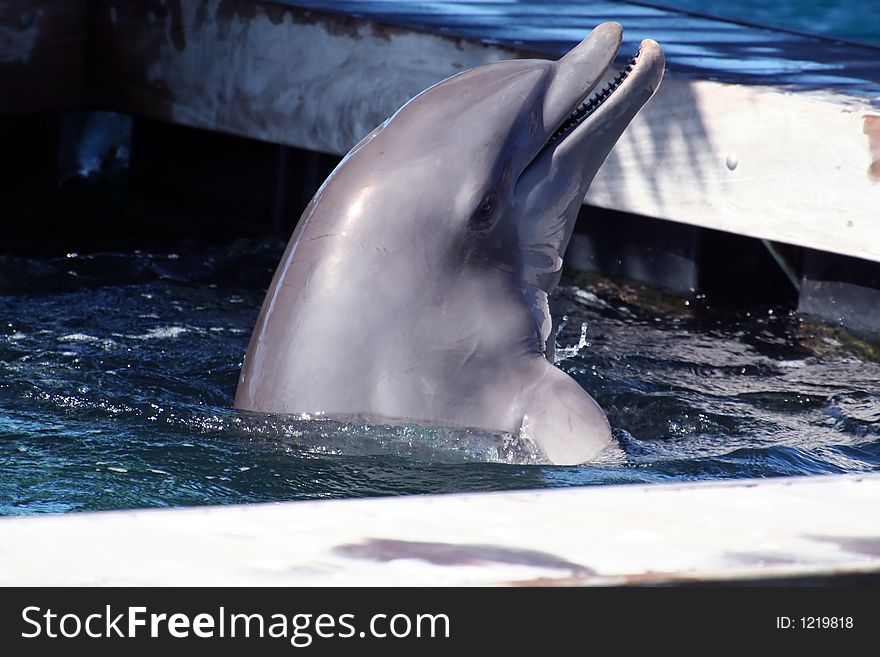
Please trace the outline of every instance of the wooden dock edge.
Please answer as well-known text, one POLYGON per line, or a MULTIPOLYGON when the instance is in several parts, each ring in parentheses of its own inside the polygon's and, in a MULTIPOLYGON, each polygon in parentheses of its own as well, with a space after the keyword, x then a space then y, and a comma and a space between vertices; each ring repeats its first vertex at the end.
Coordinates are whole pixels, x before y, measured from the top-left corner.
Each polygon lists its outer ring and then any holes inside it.
POLYGON ((880 518, 875 509, 880 493, 880 475, 870 474, 699 483, 610 486, 532 491, 282 503, 275 504, 90 513, 0 519, 0 558, 6 566, 0 572, 0 586, 134 585, 139 586, 290 585, 473 586, 667 585, 804 580, 834 583, 839 578, 876 582, 880 576, 880 518))
MULTIPOLYGON (((34 110, 36 102, 51 110, 80 103, 86 108, 111 110, 328 153, 342 154, 413 95, 441 79, 469 67, 529 53, 455 37, 421 33, 348 16, 327 14, 269 1, 227 0, 134 3, 123 0, 64 0, 57 4, 11 2, 0 16, 0 59, 0 86, 20 89, 0 99, 0 112, 34 110), (87 6, 87 38, 42 36, 60 25, 57 12, 73 12, 87 6), (16 63, 44 62, 56 74, 40 81, 41 95, 23 86, 25 79, 16 63), (84 61, 81 100, 77 81, 58 72, 75 70, 84 61), (77 59, 77 46, 87 41, 84 54, 77 59), (58 43, 66 44, 63 58, 58 43)), ((880 199, 880 115, 852 98, 834 94, 818 95, 683 79, 668 75, 660 90, 618 144, 595 179, 585 202, 596 206, 880 262, 880 216, 875 211, 880 199)))

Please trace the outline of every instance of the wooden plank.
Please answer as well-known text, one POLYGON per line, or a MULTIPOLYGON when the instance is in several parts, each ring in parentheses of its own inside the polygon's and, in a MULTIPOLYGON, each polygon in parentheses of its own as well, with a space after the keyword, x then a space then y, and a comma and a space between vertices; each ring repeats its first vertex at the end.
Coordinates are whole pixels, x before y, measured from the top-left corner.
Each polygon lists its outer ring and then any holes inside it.
POLYGON ((77 585, 316 585, 436 586, 441 585, 592 585, 665 584, 744 579, 800 577, 833 578, 838 575, 880 575, 880 517, 875 506, 880 494, 880 474, 702 483, 575 488, 537 491, 285 503, 281 504, 79 514, 0 519, 0 586, 77 585))
POLYGON ((485 2, 435 3, 233 0, 192 1, 70 0, 30 3, 19 0, 0 5, 0 85, 11 91, 0 96, 0 111, 37 111, 81 106, 119 111, 341 155, 415 93, 459 70, 513 56, 558 55, 603 20, 621 19, 630 38, 657 37, 665 46, 671 69, 660 91, 630 128, 599 173, 586 200, 596 205, 880 262, 880 109, 880 50, 690 17, 621 2, 485 2), (324 13, 300 6, 311 4, 359 14, 324 13), (83 8, 88 4, 89 43, 84 46, 83 8), (86 62, 85 99, 80 74, 86 62))
MULTIPOLYGON (((132 3, 121 0, 98 0, 93 16, 97 50, 106 53, 93 101, 101 106, 341 155, 414 93, 461 69, 513 56, 529 54, 485 42, 385 26, 372 20, 316 12, 280 3, 228 0, 224 2, 132 3)), ((767 85, 772 79, 758 67, 735 77, 750 84, 698 80, 669 74, 660 91, 626 133, 593 183, 586 202, 594 205, 878 261, 880 257, 880 113, 862 97, 821 89, 815 77, 786 73, 786 81, 797 93, 767 85)), ((591 2, 579 24, 603 20, 591 2)), ((850 78, 871 85, 857 69, 850 78)), ((827 70, 837 71, 826 47, 827 70)), ((552 43, 533 41, 527 46, 550 48, 552 43)), ((563 34, 575 34, 570 19, 563 34)), ((576 34, 587 34, 586 23, 576 34)))
POLYGON ((0 3, 0 113, 19 113, 73 109, 79 108, 83 102, 83 76, 85 59, 87 0, 10 0, 0 3))
POLYGON ((413 95, 441 79, 469 67, 516 56, 512 50, 475 44, 458 38, 427 36, 370 22, 273 3, 244 0, 169 3, 96 0, 93 15, 94 47, 107 55, 91 89, 91 99, 100 106, 204 128, 341 155, 413 95))
POLYGON ((624 57, 635 50, 640 39, 651 36, 663 44, 669 70, 661 90, 627 132, 598 175, 585 201, 589 204, 873 260, 880 260, 880 103, 880 48, 837 40, 726 22, 650 6, 650 2, 549 0, 539 3, 518 0, 502 3, 469 0, 453 3, 406 3, 395 0, 379 0, 363 3, 341 0, 296 0, 296 4, 321 7, 422 30, 467 36, 485 43, 505 44, 554 56, 561 55, 598 22, 617 19, 625 25, 624 57))
POLYGON ((872 109, 830 94, 806 93, 793 94, 774 89, 669 78, 617 144, 589 190, 586 201, 593 205, 877 261, 880 261, 880 161, 872 144, 880 140, 880 131, 874 131, 879 117, 872 109))

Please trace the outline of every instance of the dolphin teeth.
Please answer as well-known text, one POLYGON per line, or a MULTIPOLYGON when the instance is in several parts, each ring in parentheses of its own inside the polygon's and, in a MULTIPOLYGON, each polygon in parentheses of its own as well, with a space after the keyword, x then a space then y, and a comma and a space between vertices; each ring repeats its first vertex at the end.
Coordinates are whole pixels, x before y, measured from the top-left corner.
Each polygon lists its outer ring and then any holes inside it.
POLYGON ((622 71, 602 88, 583 100, 552 135, 545 147, 552 145, 585 121, 597 109, 618 89, 631 72, 636 64, 640 52, 629 60, 624 70, 622 71))

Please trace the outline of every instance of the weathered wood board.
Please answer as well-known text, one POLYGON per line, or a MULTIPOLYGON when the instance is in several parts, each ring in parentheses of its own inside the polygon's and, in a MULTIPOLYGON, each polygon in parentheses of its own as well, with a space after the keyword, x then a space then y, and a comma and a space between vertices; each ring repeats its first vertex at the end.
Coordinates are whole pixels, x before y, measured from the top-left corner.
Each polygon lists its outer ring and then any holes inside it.
POLYGON ((247 0, 135 4, 122 0, 96 0, 92 18, 96 49, 108 54, 92 88, 93 102, 122 111, 145 114, 179 123, 341 155, 412 96, 430 85, 465 68, 516 56, 515 52, 451 38, 434 37, 341 16, 331 16, 299 8, 247 0))
MULTIPOLYGON (((144 112, 180 123, 235 133, 341 155, 413 94, 462 69, 518 54, 509 48, 455 37, 387 27, 371 20, 315 13, 294 7, 246 2, 171 3, 147 31, 145 18, 121 0, 97 2, 96 21, 116 21, 94 31, 102 36, 100 49, 108 53, 99 104, 130 112, 144 112)), ((676 77, 673 69, 658 93, 621 140, 596 178, 586 199, 589 204, 874 260, 880 260, 880 114, 865 98, 802 86, 797 93, 768 85, 740 84, 676 77)))
POLYGON ((341 155, 410 97, 439 80, 465 68, 515 56, 558 56, 602 20, 619 19, 627 29, 626 54, 642 36, 657 38, 666 48, 670 68, 661 90, 632 125, 598 175, 585 201, 591 204, 880 262, 880 49, 696 18, 624 2, 462 2, 458 3, 229 0, 83 0, 56 3, 11 2, 0 5, 0 88, 14 90, 0 95, 0 112, 55 108, 66 103, 141 115, 341 155), (88 5, 85 56, 75 57, 80 14, 73 9, 88 5), (35 6, 34 27, 18 28, 25 4, 35 6), (85 61, 85 98, 81 100, 73 70, 85 61), (49 27, 59 30, 61 10, 72 12, 62 35, 48 39, 49 27), (34 42, 35 61, 28 59, 25 35, 34 42), (325 13, 303 5, 321 6, 341 13, 325 13), (47 78, 31 77, 45 68, 47 78))

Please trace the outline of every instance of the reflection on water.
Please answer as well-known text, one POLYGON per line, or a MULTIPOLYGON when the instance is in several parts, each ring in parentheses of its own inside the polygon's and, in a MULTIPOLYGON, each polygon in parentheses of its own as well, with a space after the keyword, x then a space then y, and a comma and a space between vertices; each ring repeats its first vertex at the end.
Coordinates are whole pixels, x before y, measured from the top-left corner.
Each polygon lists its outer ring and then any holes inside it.
POLYGON ((240 242, 231 247, 174 254, 75 255, 47 261, 0 256, 0 513, 4 514, 585 485, 869 471, 880 469, 880 365, 840 346, 832 336, 815 338, 826 347, 821 356, 803 346, 806 330, 795 317, 772 308, 754 308, 732 316, 674 300, 667 308, 622 302, 619 297, 569 279, 556 298, 567 319, 559 337, 559 365, 577 379, 603 406, 628 457, 625 463, 605 466, 557 467, 524 464, 534 458, 507 438, 482 432, 406 426, 373 427, 324 419, 250 415, 230 409, 242 357, 265 289, 283 244, 240 242))

